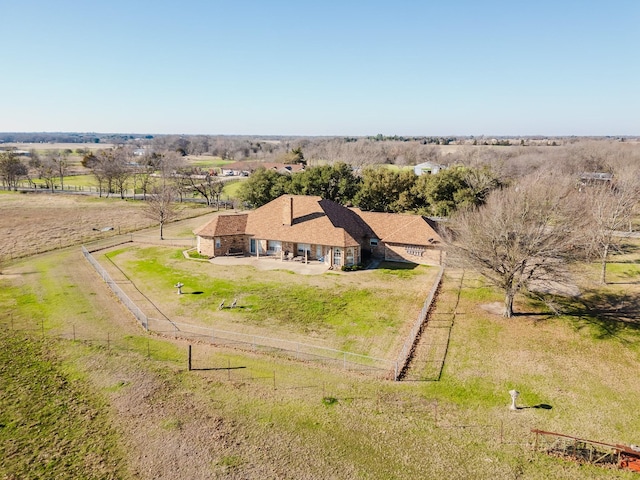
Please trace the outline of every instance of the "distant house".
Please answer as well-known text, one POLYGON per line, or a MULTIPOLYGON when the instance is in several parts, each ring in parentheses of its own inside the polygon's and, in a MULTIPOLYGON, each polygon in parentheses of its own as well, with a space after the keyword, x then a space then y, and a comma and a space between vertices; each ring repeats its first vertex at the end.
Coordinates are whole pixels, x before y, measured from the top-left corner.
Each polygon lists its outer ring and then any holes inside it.
POLYGON ((442 240, 432 222, 425 217, 413 215, 367 212, 354 208, 347 208, 335 202, 315 196, 284 195, 249 213, 231 215, 221 214, 196 231, 198 252, 209 257, 238 254, 261 256, 279 256, 284 259, 321 261, 331 267, 340 267, 362 263, 364 257, 372 256, 386 260, 436 265, 442 263, 443 249, 442 240))
POLYGON ((264 168, 268 170, 272 170, 284 174, 289 174, 304 171, 304 164, 288 164, 272 162, 236 162, 231 164, 225 165, 222 169, 222 174, 224 175, 235 176, 251 174, 256 170, 260 168, 264 168))
POLYGON ((425 174, 437 174, 441 170, 446 168, 445 166, 437 164, 430 162, 425 162, 414 166, 414 173, 419 176, 425 174))

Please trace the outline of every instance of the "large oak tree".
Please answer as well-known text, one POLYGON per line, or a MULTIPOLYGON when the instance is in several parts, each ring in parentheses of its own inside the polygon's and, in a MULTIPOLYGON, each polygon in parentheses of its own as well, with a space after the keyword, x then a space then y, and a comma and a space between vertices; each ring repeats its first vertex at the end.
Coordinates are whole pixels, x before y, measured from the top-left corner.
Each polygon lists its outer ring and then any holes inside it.
POLYGON ((549 177, 525 180, 509 188, 492 192, 483 206, 459 211, 452 218, 450 224, 451 237, 450 241, 453 257, 461 260, 464 266, 474 269, 504 292, 504 317, 512 317, 514 312, 513 305, 516 294, 531 286, 533 282, 557 282, 563 279, 566 272, 566 262, 580 252, 583 241, 582 215, 578 215, 576 210, 575 189, 570 182, 559 182, 549 177))

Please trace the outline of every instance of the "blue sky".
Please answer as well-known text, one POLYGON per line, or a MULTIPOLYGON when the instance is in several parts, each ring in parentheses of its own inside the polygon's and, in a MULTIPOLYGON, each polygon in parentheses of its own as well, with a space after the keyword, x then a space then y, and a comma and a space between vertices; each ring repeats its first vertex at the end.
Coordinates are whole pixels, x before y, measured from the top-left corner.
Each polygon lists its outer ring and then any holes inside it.
POLYGON ((626 0, 394 1, 163 0, 0 0, 0 131, 60 131, 142 133, 290 135, 618 135, 640 135, 640 0, 626 0))

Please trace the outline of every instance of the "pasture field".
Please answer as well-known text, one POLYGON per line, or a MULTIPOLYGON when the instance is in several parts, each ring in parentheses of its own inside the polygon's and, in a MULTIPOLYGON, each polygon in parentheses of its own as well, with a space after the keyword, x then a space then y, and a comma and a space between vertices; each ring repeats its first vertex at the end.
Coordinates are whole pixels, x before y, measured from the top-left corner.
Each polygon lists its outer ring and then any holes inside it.
MULTIPOLYGON (((566 307, 564 316, 553 316, 540 300, 518 297, 516 318, 505 319, 493 312, 502 296, 471 275, 447 271, 433 315, 455 315, 444 372, 439 382, 388 382, 289 360, 195 343, 192 372, 186 369, 187 342, 146 334, 106 288, 76 247, 5 263, 0 276, 0 326, 7 337, 23 335, 32 346, 6 340, 2 383, 23 373, 17 392, 31 387, 23 378, 35 372, 33 362, 13 361, 12 357, 47 358, 39 375, 55 378, 47 389, 48 421, 20 421, 29 401, 23 396, 3 406, 0 422, 0 457, 12 460, 0 464, 0 477, 20 478, 35 468, 55 463, 52 477, 71 476, 81 464, 86 478, 185 479, 189 478, 392 479, 532 479, 637 478, 637 474, 570 462, 533 451, 532 427, 612 443, 639 443, 640 419, 638 415, 640 342, 637 305, 640 287, 634 268, 640 261, 637 241, 631 241, 623 256, 615 257, 609 285, 599 288, 588 275, 598 267, 586 266, 575 279, 589 301, 596 295, 606 296, 611 308, 566 307), (40 430, 46 437, 36 455, 16 454, 13 444, 32 446, 40 430), (74 440, 83 434, 90 438, 86 453, 94 458, 85 465, 74 440), (520 390, 519 410, 510 412, 508 389, 520 390), (62 439, 51 434, 50 424, 59 424, 69 436, 62 439)), ((208 264, 193 269, 194 288, 205 293, 177 298, 162 291, 173 270, 182 268, 174 249, 135 247, 109 253, 126 272, 141 279, 164 309, 207 308, 199 298, 221 286, 241 293, 252 272, 239 271, 224 278, 209 279, 208 264)), ((291 272, 262 273, 260 281, 274 289, 337 282, 342 290, 357 292, 376 281, 408 289, 412 279, 388 272, 372 281, 357 275, 323 275, 314 280, 291 272)), ((274 337, 282 330, 311 335, 308 325, 322 333, 315 320, 304 327, 284 318, 281 305, 265 314, 274 337)), ((172 225, 172 235, 187 235, 198 218, 172 225)), ((228 322, 252 324, 265 321, 234 312, 228 322)), ((357 321, 347 321, 357 335, 367 333, 357 321)), ((250 301, 256 306, 268 303, 268 294, 250 301)))
MULTIPOLYGON (((42 193, 20 193, 0 191, 0 261, 73 245, 109 237, 119 233, 127 233, 152 226, 152 221, 145 217, 142 211, 143 203, 115 198, 102 198, 86 195, 70 195, 42 193), (114 230, 101 231, 110 227, 114 230)), ((179 205, 181 218, 209 214, 211 210, 202 205, 186 203, 179 205)))
POLYGON ((236 161, 232 160, 224 160, 220 157, 207 155, 187 155, 184 159, 187 164, 194 167, 199 167, 203 169, 214 168, 221 168, 236 161))

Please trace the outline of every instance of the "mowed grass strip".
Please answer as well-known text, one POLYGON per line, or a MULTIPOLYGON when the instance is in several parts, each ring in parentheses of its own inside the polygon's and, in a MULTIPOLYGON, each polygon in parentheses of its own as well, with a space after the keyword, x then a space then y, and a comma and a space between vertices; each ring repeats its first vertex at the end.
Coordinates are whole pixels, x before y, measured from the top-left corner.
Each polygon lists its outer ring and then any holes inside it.
POLYGON ((310 344, 322 339, 330 347, 372 356, 393 355, 402 329, 415 320, 432 285, 437 269, 422 266, 394 269, 392 264, 379 271, 352 272, 344 275, 327 274, 310 276, 294 274, 284 271, 259 271, 249 266, 224 267, 185 259, 180 251, 155 247, 135 246, 106 253, 106 257, 115 264, 172 320, 222 328, 242 328, 255 327, 256 335, 266 331, 273 337, 286 337, 291 334, 297 335, 298 340, 311 336, 310 344), (237 298, 237 308, 220 310, 219 305, 224 300, 227 306, 237 298), (174 286, 178 281, 182 282, 184 295, 177 296, 174 286))
POLYGON ((125 473, 123 465, 123 453, 118 446, 119 437, 110 426, 103 400, 96 396, 84 382, 69 377, 60 366, 55 354, 46 342, 21 333, 4 333, 0 339, 0 378, 2 382, 2 392, 0 399, 0 478, 65 478, 110 479, 122 478, 125 473))

